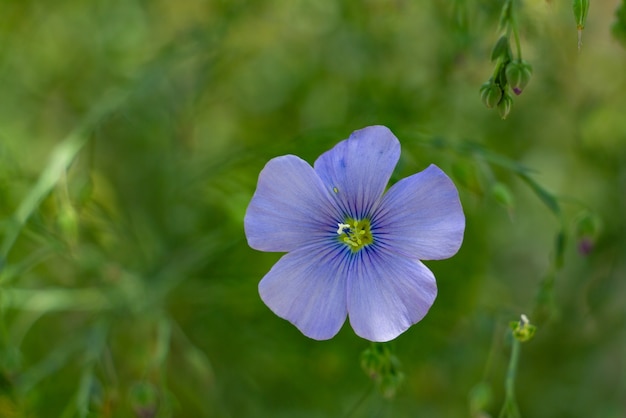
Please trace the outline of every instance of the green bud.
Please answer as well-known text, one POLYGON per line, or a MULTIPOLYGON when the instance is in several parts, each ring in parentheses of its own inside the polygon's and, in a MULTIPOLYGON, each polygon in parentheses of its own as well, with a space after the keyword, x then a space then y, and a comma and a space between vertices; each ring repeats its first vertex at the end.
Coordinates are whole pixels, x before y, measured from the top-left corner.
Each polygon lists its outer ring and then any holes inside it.
POLYGON ((578 50, 580 51, 582 44, 582 30, 584 29, 586 20, 588 14, 589 6, 589 0, 573 0, 572 6, 574 15, 576 22, 578 34, 578 50))
POLYGON ((507 36, 504 35, 499 38, 494 47, 491 54, 491 61, 494 61, 501 57, 505 60, 511 60, 512 54, 509 41, 507 36))
POLYGON ((621 43, 623 47, 626 47, 626 1, 623 1, 621 6, 616 10, 615 15, 616 19, 611 29, 612 34, 617 41, 621 43))
POLYGON ((398 359, 393 353, 392 347, 388 344, 382 343, 374 343, 361 354, 361 365, 366 374, 372 379, 377 388, 384 397, 391 398, 394 396, 404 380, 404 376, 398 359))
POLYGON ((504 93, 501 100, 498 104, 497 107, 500 115, 502 119, 507 119, 505 118, 509 115, 513 103, 513 99, 508 92, 504 92, 504 93))
POLYGON ((585 211, 579 214, 575 220, 575 236, 578 243, 578 251, 583 255, 587 255, 591 253, 594 247, 601 228, 601 221, 598 216, 588 211, 585 211))
POLYGON ((393 373, 385 374, 380 381, 379 385, 379 389, 381 393, 386 399, 390 399, 394 398, 398 390, 401 386, 404 380, 404 374, 401 372, 397 372, 393 373))
POLYGON ((600 230, 601 222, 598 216, 588 211, 584 211, 578 215, 575 221, 576 224, 575 231, 577 237, 588 236, 597 236, 600 230))
POLYGON ((501 100, 503 95, 503 92, 501 87, 491 79, 481 86, 480 91, 481 99, 487 108, 492 108, 496 107, 501 100))
POLYGON ((493 392, 491 386, 486 382, 481 382, 473 387, 470 392, 469 395, 470 412, 472 417, 477 416, 482 412, 488 409, 493 400, 493 392))
POLYGON ((523 90, 529 82, 532 75, 532 67, 529 63, 524 60, 514 60, 508 64, 505 71, 507 80, 511 87, 514 93, 517 95, 521 94, 523 90))
POLYGON ((510 326, 514 338, 521 342, 526 342, 533 338, 536 331, 536 327, 530 323, 526 315, 522 314, 520 321, 514 321, 510 322, 510 326))
POLYGON ((129 396, 131 404, 134 411, 137 416, 146 417, 154 417, 158 414, 159 392, 158 388, 151 383, 146 381, 134 383, 130 390, 129 396))
POLYGON ((589 0, 573 0, 572 4, 574 16, 576 21, 577 29, 580 30, 584 29, 585 24, 588 13, 589 7, 589 0))
POLYGON ((509 188, 505 184, 497 182, 492 185, 491 189, 491 193, 494 198, 497 202, 508 210, 512 210, 514 206, 514 199, 512 194, 509 188))
POLYGON ((59 226, 64 235, 71 244, 77 243, 79 235, 79 219, 78 215, 76 211, 71 205, 67 204, 62 204, 58 215, 57 220, 59 226))
POLYGON ((367 348, 361 355, 361 366, 363 370, 370 378, 375 379, 379 379, 381 371, 383 367, 379 353, 374 348, 367 348))

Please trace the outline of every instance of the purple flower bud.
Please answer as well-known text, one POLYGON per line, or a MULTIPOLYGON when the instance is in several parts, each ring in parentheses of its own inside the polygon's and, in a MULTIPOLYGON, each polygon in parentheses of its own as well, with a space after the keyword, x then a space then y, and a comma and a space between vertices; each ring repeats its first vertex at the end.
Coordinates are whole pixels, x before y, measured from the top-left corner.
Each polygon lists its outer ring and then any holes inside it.
POLYGON ((513 91, 516 95, 520 95, 528 83, 532 75, 532 68, 530 64, 524 60, 515 60, 507 65, 505 72, 507 80, 511 87, 513 91))

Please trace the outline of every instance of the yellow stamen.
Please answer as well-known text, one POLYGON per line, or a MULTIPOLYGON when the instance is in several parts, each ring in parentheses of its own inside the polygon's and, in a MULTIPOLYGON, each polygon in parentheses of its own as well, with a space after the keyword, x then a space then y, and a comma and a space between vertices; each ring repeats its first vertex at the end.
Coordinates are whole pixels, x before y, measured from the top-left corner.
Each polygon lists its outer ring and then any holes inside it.
POLYGON ((338 228, 337 233, 341 242, 349 246, 353 252, 357 252, 366 246, 372 244, 374 240, 373 236, 371 232, 371 227, 369 219, 365 219, 357 220, 349 218, 343 223, 338 223, 338 228))

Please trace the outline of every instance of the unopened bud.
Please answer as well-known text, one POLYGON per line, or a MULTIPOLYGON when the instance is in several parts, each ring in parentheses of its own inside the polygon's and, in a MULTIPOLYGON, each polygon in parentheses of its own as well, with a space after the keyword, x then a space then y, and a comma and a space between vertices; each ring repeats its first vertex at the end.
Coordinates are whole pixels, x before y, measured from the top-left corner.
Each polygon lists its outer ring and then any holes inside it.
POLYGON ((134 383, 134 385, 130 388, 130 397, 131 405, 136 417, 141 418, 152 418, 156 417, 158 410, 159 395, 158 390, 152 383, 145 381, 134 383))
POLYGON ((573 12, 576 22, 578 34, 578 50, 580 51, 582 44, 582 30, 584 29, 588 13, 589 7, 589 0, 573 0, 572 4, 573 12))
POLYGON ((532 67, 529 63, 524 60, 515 60, 508 64, 505 71, 507 80, 511 87, 514 93, 517 95, 521 94, 523 90, 529 82, 532 75, 532 67))
POLYGON ((492 185, 491 189, 491 193, 494 198, 497 202, 508 210, 512 210, 514 207, 514 199, 512 194, 509 188, 505 184, 497 182, 492 185))
POLYGON ((576 21, 577 29, 580 30, 584 29, 589 8, 589 0, 573 0, 572 6, 574 15, 576 21))
POLYGON ((519 321, 515 321, 510 323, 510 327, 512 331, 514 338, 521 342, 526 342, 533 338, 536 331, 536 326, 532 325, 526 315, 522 314, 519 321))
POLYGON ((501 87, 491 79, 481 86, 480 91, 481 99, 487 108, 492 108, 496 107, 501 100, 503 95, 503 92, 501 87))
POLYGON ((617 41, 621 43, 623 47, 626 47, 626 3, 622 3, 622 5, 616 10, 615 15, 616 19, 613 24, 611 30, 612 34, 617 41))
POLYGON ((585 211, 578 215, 575 221, 575 235, 578 242, 578 249, 580 254, 587 255, 591 253, 594 247, 601 228, 601 221, 598 216, 588 211, 585 211))
POLYGON ((502 98, 498 104, 497 108, 502 119, 506 119, 506 118, 509 114, 511 110, 513 102, 513 98, 511 96, 508 92, 504 92, 502 98))

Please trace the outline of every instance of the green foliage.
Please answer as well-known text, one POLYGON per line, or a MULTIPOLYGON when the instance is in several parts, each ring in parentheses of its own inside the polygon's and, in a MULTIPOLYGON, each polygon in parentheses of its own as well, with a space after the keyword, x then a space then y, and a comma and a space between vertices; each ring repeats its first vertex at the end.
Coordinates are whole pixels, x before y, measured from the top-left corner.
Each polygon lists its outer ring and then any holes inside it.
POLYGON ((616 9, 615 13, 616 19, 611 28, 612 33, 615 38, 626 48, 626 1, 623 0, 621 5, 616 9))
MULTIPOLYGON (((511 316, 526 311, 541 331, 523 348, 523 364, 514 375, 516 407, 528 417, 615 416, 626 396, 623 371, 615 366, 623 355, 626 255, 626 131, 622 109, 626 108, 623 48, 603 33, 600 18, 588 25, 584 54, 568 47, 572 27, 571 4, 536 2, 280 1, 62 0, 53 2, 3 1, 0 27, 0 417, 229 417, 426 416, 431 417, 496 416, 507 395, 508 341, 501 338, 511 316), (313 342, 269 311, 258 298, 257 283, 281 255, 261 253, 248 248, 241 222, 262 166, 272 157, 295 153, 310 162, 352 131, 373 124, 387 124, 402 141, 402 157, 392 182, 435 163, 451 175, 458 187, 468 223, 462 248, 456 257, 430 265, 438 280, 438 299, 426 318, 394 341, 394 350, 360 340, 347 326, 333 341, 313 342), (486 111, 475 91, 488 79, 479 96, 494 112, 486 111), (511 107, 514 87, 525 91, 511 107), (359 367, 364 349, 366 372, 359 367), (580 381, 595 389, 580 391, 580 381)), ((590 17, 612 15, 614 5, 595 3, 590 17)), ((618 40, 625 8, 620 6, 612 31, 618 40)))

